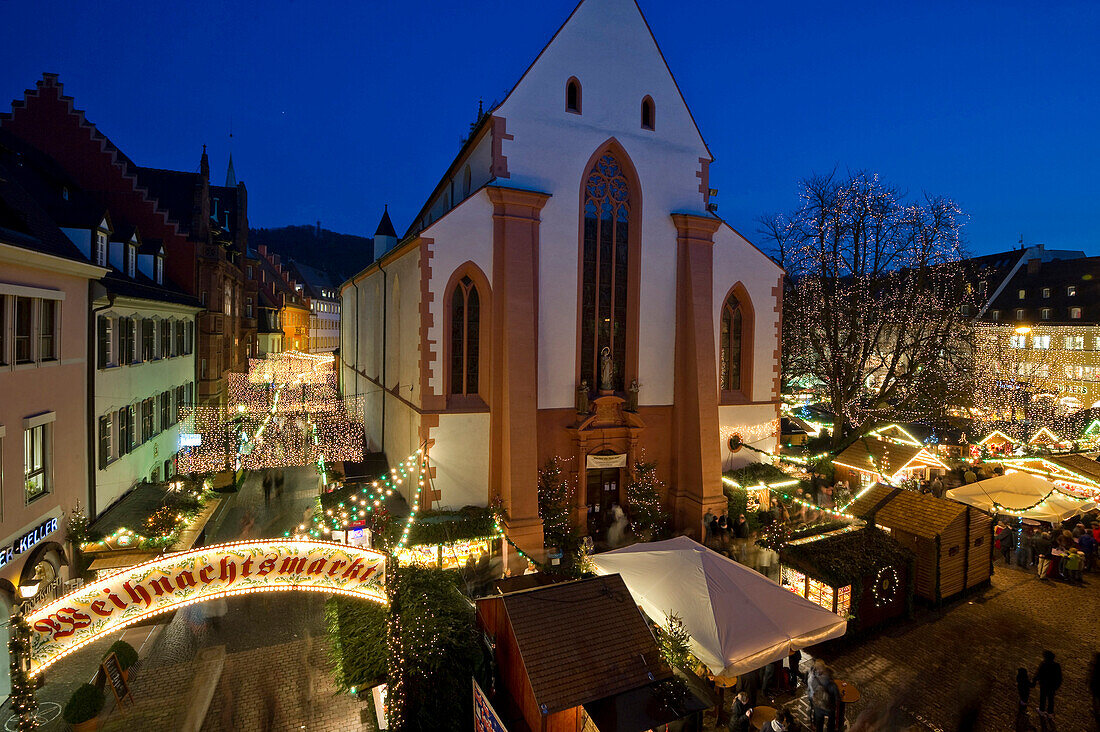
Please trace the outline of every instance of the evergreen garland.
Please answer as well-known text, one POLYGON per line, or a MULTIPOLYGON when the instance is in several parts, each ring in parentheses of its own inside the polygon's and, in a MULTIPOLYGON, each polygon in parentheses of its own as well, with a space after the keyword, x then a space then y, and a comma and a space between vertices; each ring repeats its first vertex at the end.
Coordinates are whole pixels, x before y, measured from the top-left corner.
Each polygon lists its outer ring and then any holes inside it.
POLYGON ((30 638, 30 627, 21 613, 15 613, 10 619, 9 653, 10 661, 10 700, 12 710, 18 718, 18 731, 22 732, 37 729, 36 712, 38 706, 34 692, 37 687, 36 681, 30 677, 20 661, 30 658, 31 645, 30 638))

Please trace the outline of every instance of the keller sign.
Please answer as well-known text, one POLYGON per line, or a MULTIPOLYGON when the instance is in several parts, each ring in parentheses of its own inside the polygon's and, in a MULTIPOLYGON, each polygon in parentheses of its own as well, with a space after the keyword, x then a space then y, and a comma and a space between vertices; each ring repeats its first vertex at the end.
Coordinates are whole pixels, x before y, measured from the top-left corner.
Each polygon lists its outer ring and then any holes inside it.
POLYGON ((54 517, 46 520, 30 531, 16 539, 11 545, 0 548, 0 568, 13 560, 15 555, 25 553, 58 529, 58 518, 54 517))

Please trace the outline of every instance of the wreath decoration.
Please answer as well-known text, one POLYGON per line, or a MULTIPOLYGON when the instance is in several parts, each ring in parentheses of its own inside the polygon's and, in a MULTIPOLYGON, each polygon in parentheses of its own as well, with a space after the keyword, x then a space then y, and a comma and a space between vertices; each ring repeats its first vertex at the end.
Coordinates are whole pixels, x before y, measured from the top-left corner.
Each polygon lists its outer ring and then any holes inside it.
POLYGON ((874 603, 875 607, 883 607, 891 602, 896 594, 900 581, 896 569, 891 566, 879 568, 872 589, 874 603))

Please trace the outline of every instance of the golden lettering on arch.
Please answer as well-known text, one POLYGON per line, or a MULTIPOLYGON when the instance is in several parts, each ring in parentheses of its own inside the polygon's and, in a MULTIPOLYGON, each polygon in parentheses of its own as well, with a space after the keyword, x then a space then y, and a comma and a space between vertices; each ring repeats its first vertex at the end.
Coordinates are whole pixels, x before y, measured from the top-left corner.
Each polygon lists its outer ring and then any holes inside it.
POLYGON ((385 603, 385 555, 375 551, 331 542, 287 540, 267 540, 215 545, 163 556, 155 560, 132 567, 83 586, 29 615, 31 630, 31 676, 92 641, 148 617, 202 601, 251 592, 295 590, 342 594, 385 603))

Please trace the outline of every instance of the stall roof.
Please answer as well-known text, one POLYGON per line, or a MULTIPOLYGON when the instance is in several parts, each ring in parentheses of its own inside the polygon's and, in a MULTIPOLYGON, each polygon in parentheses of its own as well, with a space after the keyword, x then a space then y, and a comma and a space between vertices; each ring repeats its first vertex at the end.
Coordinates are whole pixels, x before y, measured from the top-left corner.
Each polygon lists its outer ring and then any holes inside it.
POLYGON ((912 491, 881 484, 873 485, 849 506, 847 511, 870 522, 870 514, 874 512, 874 523, 928 539, 933 539, 944 531, 960 514, 965 512, 966 507, 956 502, 912 491))
POLYGON ((1100 465, 1097 461, 1079 453, 1062 454, 1043 456, 1048 461, 1064 469, 1081 475, 1095 482, 1100 486, 1100 465))
POLYGON ((650 630, 620 576, 610 575, 563 583, 501 596, 537 705, 550 713, 583 705, 646 686, 672 676, 672 672, 662 657, 650 630))
POLYGON ((780 561, 785 564, 836 587, 846 586, 878 571, 881 567, 907 565, 913 560, 913 554, 885 532, 871 526, 858 531, 830 536, 814 542, 788 546, 781 554, 780 561))
POLYGON ((921 447, 864 436, 858 439, 839 454, 832 462, 864 472, 879 474, 882 468, 886 476, 893 475, 915 460, 923 451, 921 447))

